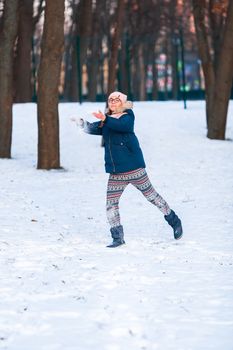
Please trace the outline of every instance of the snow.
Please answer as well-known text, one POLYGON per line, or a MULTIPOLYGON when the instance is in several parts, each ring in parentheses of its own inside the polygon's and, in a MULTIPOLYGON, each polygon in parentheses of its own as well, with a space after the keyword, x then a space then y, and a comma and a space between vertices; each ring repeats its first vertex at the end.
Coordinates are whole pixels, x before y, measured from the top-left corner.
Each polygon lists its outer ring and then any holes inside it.
POLYGON ((14 106, 14 120, 12 160, 0 159, 1 198, 0 203, 0 262, 1 266, 0 301, 0 349, 15 350, 176 350, 233 350, 233 214, 233 104, 231 100, 227 129, 227 142, 206 139, 205 107, 203 101, 188 102, 188 109, 184 111, 182 102, 135 102, 136 132, 145 156, 148 174, 154 186, 183 220, 184 236, 180 241, 175 241, 171 230, 160 211, 145 200, 133 186, 128 186, 121 200, 121 217, 125 232, 126 245, 115 250, 104 247, 111 241, 105 214, 105 194, 108 175, 104 173, 103 150, 100 146, 100 137, 83 134, 69 118, 75 116, 93 120, 89 111, 104 109, 104 103, 85 103, 80 106, 75 103, 60 104, 60 142, 62 171, 44 171, 36 169, 37 153, 36 104, 19 104, 14 106))

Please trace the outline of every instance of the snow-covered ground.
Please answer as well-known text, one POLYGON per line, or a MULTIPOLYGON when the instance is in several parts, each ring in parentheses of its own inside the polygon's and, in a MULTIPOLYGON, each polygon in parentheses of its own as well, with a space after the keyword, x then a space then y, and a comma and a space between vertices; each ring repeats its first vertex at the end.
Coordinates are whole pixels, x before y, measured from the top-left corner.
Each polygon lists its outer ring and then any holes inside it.
MULTIPOLYGON (((0 265, 1 269, 0 294, 0 349, 15 350, 211 350, 233 350, 233 141, 214 141, 206 138, 204 102, 188 102, 188 110, 183 110, 182 102, 135 102, 136 131, 144 153, 149 176, 154 186, 183 220, 184 236, 181 241, 174 241, 172 231, 157 208, 153 206, 132 186, 127 188, 121 200, 121 216, 125 231, 126 245, 116 249, 109 249, 104 246, 111 241, 105 214, 105 194, 108 175, 104 173, 103 150, 100 146, 100 137, 83 134, 70 120, 71 116, 87 116, 91 121, 90 111, 104 109, 104 104, 60 104, 61 164, 65 169, 59 171, 36 171, 37 144, 36 106, 32 104, 14 105, 14 124, 12 154, 12 160, 0 160, 0 265)), ((233 105, 231 101, 226 137, 233 140, 233 105)))

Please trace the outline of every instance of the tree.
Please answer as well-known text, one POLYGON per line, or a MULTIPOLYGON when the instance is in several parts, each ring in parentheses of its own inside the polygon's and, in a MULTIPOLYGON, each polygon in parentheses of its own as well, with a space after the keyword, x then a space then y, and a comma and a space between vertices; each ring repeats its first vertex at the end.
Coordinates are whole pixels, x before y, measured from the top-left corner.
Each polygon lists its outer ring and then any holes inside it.
POLYGON ((31 47, 32 43, 33 21, 33 0, 21 0, 19 8, 19 23, 18 30, 17 53, 15 59, 15 102, 27 102, 31 101, 32 94, 31 83, 31 47))
POLYGON ((214 139, 225 139, 225 132, 228 106, 232 84, 233 74, 233 44, 232 40, 233 34, 233 1, 229 1, 229 5, 227 7, 227 1, 218 2, 220 1, 209 0, 209 5, 208 9, 209 13, 209 28, 206 27, 206 20, 207 4, 206 0, 193 0, 193 9, 199 53, 202 62, 202 66, 205 80, 206 100, 206 112, 208 132, 207 137, 214 139), (225 8, 227 8, 226 16, 224 16, 225 12, 225 8))
POLYGON ((37 14, 33 18, 33 10, 34 0, 20 0, 19 13, 18 38, 15 59, 15 66, 14 70, 15 76, 15 98, 15 102, 31 102, 32 98, 33 89, 32 82, 32 47, 33 33, 36 25, 39 19, 44 8, 42 5, 43 0, 38 3, 37 14))
MULTIPOLYGON (((127 24, 128 22, 128 38, 129 46, 128 50, 130 53, 130 64, 131 68, 130 73, 130 78, 132 81, 132 94, 135 99, 144 100, 146 99, 147 89, 146 85, 148 69, 152 67, 153 77, 153 96, 156 97, 157 85, 156 48, 159 36, 164 26, 161 20, 162 16, 162 7, 159 1, 147 0, 145 1, 135 0, 128 3, 127 24)), ((161 48, 161 39, 159 45, 161 48)))
POLYGON ((73 0, 72 3, 72 34, 71 57, 71 67, 70 71, 71 72, 67 71, 67 77, 70 81, 66 83, 67 87, 66 90, 68 90, 72 101, 82 101, 82 74, 83 66, 86 62, 87 55, 87 51, 89 44, 91 34, 92 26, 92 0, 80 0, 78 4, 73 0))
POLYGON ((37 165, 38 169, 55 169, 60 168, 59 135, 58 101, 59 95, 58 87, 59 87, 62 57, 64 46, 64 0, 46 0, 44 27, 41 48, 41 57, 38 74, 38 163, 37 165))
POLYGON ((123 19, 124 9, 124 0, 118 0, 117 2, 116 19, 114 25, 114 31, 113 33, 111 46, 110 53, 109 67, 108 80, 108 94, 115 90, 115 84, 117 68, 118 53, 118 49, 119 47, 122 28, 122 27, 121 23, 123 19))
POLYGON ((168 14, 167 19, 168 23, 167 28, 169 37, 169 41, 171 53, 172 78, 172 98, 177 101, 179 94, 179 85, 178 64, 178 46, 179 42, 177 30, 178 28, 178 16, 177 14, 179 13, 177 4, 178 2, 179 1, 175 0, 170 2, 168 6, 168 14))
POLYGON ((2 23, 2 28, 0 34, 0 103, 0 158, 10 158, 11 156, 12 126, 12 121, 13 85, 13 66, 14 48, 17 32, 18 12, 18 8, 19 4, 18 0, 8 0, 4 2, 4 9, 2 23))
POLYGON ((230 1, 228 9, 222 44, 218 59, 218 63, 215 78, 215 87, 214 91, 213 104, 210 117, 209 123, 208 134, 207 136, 212 139, 225 139, 225 134, 227 115, 229 101, 230 97, 233 78, 233 11, 233 1, 230 1))
POLYGON ((96 6, 93 13, 93 17, 95 20, 93 21, 91 38, 90 42, 90 46, 89 48, 90 54, 88 58, 88 66, 87 64, 88 72, 88 97, 90 101, 96 101, 97 91, 98 79, 100 75, 100 68, 102 65, 101 58, 102 42, 104 34, 103 26, 103 22, 105 21, 104 11, 106 4, 106 0, 102 1, 96 1, 96 6))

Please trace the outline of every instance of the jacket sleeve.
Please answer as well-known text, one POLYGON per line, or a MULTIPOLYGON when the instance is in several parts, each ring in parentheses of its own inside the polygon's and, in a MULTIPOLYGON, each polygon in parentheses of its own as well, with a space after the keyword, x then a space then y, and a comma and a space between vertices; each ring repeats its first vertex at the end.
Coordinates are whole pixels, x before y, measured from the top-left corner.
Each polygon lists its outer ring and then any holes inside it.
POLYGON ((134 114, 132 113, 127 113, 123 115, 118 119, 107 115, 104 124, 110 129, 121 132, 133 132, 134 130, 134 114))
POLYGON ((101 122, 95 122, 91 123, 87 121, 84 121, 83 129, 85 133, 95 135, 102 135, 102 131, 101 122))

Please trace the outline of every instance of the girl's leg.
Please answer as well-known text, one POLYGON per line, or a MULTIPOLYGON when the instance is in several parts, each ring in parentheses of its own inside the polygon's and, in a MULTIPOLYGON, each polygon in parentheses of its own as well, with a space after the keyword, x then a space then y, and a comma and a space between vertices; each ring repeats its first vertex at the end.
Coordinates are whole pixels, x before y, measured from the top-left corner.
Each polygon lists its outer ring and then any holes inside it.
POLYGON ((153 187, 149 179, 145 169, 141 168, 143 169, 139 169, 137 173, 135 173, 134 178, 129 182, 133 185, 139 190, 140 190, 147 200, 153 204, 158 207, 158 208, 164 215, 168 215, 171 213, 171 209, 167 203, 159 194, 153 187))
POLYGON ((107 218, 110 225, 113 228, 121 225, 120 223, 119 202, 121 196, 124 190, 129 183, 125 177, 125 176, 119 174, 113 175, 115 174, 110 174, 107 187, 107 197, 106 202, 107 218))

